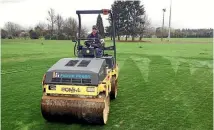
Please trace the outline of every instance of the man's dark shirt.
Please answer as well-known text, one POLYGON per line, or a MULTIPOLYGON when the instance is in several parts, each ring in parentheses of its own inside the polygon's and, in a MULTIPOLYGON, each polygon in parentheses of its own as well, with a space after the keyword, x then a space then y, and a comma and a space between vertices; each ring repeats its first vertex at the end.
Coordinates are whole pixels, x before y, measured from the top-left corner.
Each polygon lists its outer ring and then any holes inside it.
POLYGON ((92 33, 90 34, 89 34, 87 38, 98 38, 96 39, 95 40, 95 44, 99 45, 100 43, 101 36, 97 33, 95 35, 92 33))

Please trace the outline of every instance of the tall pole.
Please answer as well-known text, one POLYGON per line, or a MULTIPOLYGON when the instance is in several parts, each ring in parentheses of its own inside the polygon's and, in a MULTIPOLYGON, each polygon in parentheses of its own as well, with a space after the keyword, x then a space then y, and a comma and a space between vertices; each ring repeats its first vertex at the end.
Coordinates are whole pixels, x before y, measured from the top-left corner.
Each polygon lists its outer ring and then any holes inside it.
POLYGON ((161 10, 163 11, 163 16, 162 29, 162 34, 161 41, 163 41, 163 37, 164 25, 164 14, 166 10, 166 9, 161 10))
POLYGON ((171 12, 172 0, 170 0, 170 9, 169 22, 169 28, 168 37, 168 41, 170 41, 171 33, 171 12))

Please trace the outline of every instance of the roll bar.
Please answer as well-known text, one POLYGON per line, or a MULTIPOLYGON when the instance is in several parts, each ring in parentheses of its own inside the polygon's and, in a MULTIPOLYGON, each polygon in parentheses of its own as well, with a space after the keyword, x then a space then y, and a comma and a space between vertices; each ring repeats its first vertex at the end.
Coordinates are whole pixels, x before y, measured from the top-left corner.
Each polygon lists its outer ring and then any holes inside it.
POLYGON ((78 48, 80 45, 80 41, 81 37, 80 39, 81 34, 80 36, 81 30, 81 14, 101 14, 106 15, 110 14, 112 25, 112 29, 113 27, 112 32, 113 41, 114 55, 114 59, 115 59, 114 63, 116 64, 116 51, 115 36, 115 23, 114 16, 111 10, 107 9, 104 9, 100 10, 77 10, 76 13, 78 16, 79 23, 78 36, 78 48))

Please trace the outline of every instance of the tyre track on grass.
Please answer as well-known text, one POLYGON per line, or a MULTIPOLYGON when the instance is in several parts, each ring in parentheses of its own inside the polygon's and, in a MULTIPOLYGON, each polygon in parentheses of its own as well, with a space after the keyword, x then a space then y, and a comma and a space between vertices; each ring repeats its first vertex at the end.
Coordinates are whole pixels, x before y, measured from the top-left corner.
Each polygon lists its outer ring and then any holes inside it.
MULTIPOLYGON (((142 72, 141 71, 140 65, 136 65, 140 63, 140 61, 134 62, 135 60, 133 56, 131 56, 133 60, 130 60, 126 61, 124 67, 128 67, 126 71, 128 71, 128 68, 132 68, 132 72, 134 72, 135 78, 137 75, 138 79, 134 82, 132 77, 132 83, 134 88, 138 89, 132 93, 136 94, 132 96, 129 95, 129 97, 132 97, 135 102, 131 103, 134 106, 138 106, 136 111, 131 109, 134 109, 130 106, 127 107, 127 110, 131 111, 135 111, 133 114, 133 118, 131 119, 136 119, 141 123, 136 123, 131 126, 131 127, 136 128, 136 127, 140 128, 141 126, 140 124, 145 124, 143 125, 145 129, 151 128, 155 125, 150 122, 157 122, 157 118, 152 117, 154 116, 159 116, 157 115, 156 115, 158 111, 157 106, 156 106, 159 101, 159 98, 161 98, 161 94, 163 91, 162 87, 158 87, 154 84, 150 84, 153 82, 160 84, 163 82, 158 80, 157 81, 154 79, 159 79, 156 75, 160 75, 162 71, 169 72, 171 74, 163 76, 166 78, 170 78, 174 73, 173 69, 162 70, 161 62, 162 63, 170 63, 169 61, 156 56, 149 57, 145 56, 140 58, 148 59, 151 61, 148 66, 149 66, 149 72, 147 72, 149 76, 149 83, 148 81, 146 82, 144 77, 143 76, 145 72, 146 71, 142 72), (161 59, 161 61, 157 61, 157 59, 161 59), (133 65, 129 66, 130 62, 133 65), (157 67, 157 63, 160 67, 157 67), (143 113, 140 111, 144 111, 143 113)), ((167 64, 167 68, 169 65, 167 64)))
MULTIPOLYGON (((175 99, 183 94, 187 93, 187 95, 189 91, 194 88, 194 85, 184 91, 182 90, 176 89, 177 87, 175 86, 176 77, 175 77, 177 73, 175 73, 172 67, 173 66, 166 66, 169 68, 166 70, 164 69, 165 65, 163 67, 161 63, 170 63, 170 61, 161 57, 140 57, 143 58, 148 58, 153 61, 151 62, 149 66, 150 66, 150 72, 149 76, 150 80, 149 86, 152 87, 156 86, 156 91, 152 91, 152 89, 148 90, 144 88, 144 91, 145 95, 146 95, 147 92, 147 96, 140 96, 142 94, 136 93, 136 97, 137 95, 139 99, 144 100, 148 103, 145 103, 146 107, 141 108, 140 107, 138 111, 148 108, 149 109, 153 108, 150 114, 150 110, 148 110, 147 114, 144 116, 145 120, 151 120, 151 116, 165 115, 161 121, 158 120, 156 124, 149 128, 160 128, 160 126, 165 126, 164 129, 166 128, 170 128, 170 126, 177 126, 178 123, 171 122, 168 126, 166 122, 167 121, 171 118, 173 120, 178 117, 180 123, 182 123, 182 119, 185 115, 186 111, 182 110, 178 110, 180 109, 176 106, 183 106, 182 102, 179 100, 177 101, 173 99, 175 99), (149 102, 148 101, 150 100, 153 99, 154 105, 151 107, 148 106, 149 102), (156 115, 157 114, 159 110, 158 108, 162 109, 162 110, 166 109, 165 111, 161 111, 164 113, 156 115), (168 88, 163 86, 168 84, 168 88), (170 84, 173 86, 174 84, 174 87, 171 88, 170 84), (159 63, 159 67, 155 66, 159 63), (173 97, 173 95, 175 95, 178 97, 173 97), (166 81, 170 79, 172 81, 166 81), (177 115, 180 113, 182 115, 177 115), (160 76, 155 76, 155 75, 159 75, 160 76), (163 79, 164 80, 159 80, 159 79, 163 79), (169 87, 172 90, 170 91, 169 87), (175 116, 172 115, 175 114, 175 116)), ((185 69, 184 74, 186 71, 186 69, 189 69, 188 65, 184 64, 183 63, 180 67, 180 68, 185 69)), ((189 82, 189 79, 187 78, 187 81, 184 82, 189 82)), ((179 75, 183 73, 184 72, 181 73, 177 75, 179 75)), ((185 78, 184 76, 181 80, 185 78)), ((140 63, 134 62, 138 64, 140 63)), ((194 74, 197 75, 197 74, 198 73, 194 74)), ((185 75, 189 77, 191 76, 189 76, 185 75)), ((138 67, 139 68, 140 64, 138 67)), ((195 97, 193 100, 194 101, 195 97)))
MULTIPOLYGON (((200 83, 200 80, 198 80, 197 81, 195 77, 199 78, 197 76, 202 74, 203 75, 203 73, 201 73, 198 69, 192 76, 190 73, 190 68, 185 68, 181 67, 178 69, 178 73, 176 73, 175 81, 177 81, 176 84, 176 86, 180 92, 177 96, 176 94, 175 97, 170 99, 170 100, 171 101, 166 103, 169 104, 171 103, 169 102, 182 101, 182 104, 180 104, 180 107, 184 109, 182 110, 186 110, 184 114, 179 113, 179 109, 176 109, 171 113, 163 120, 159 121, 158 125, 158 129, 159 128, 163 127, 164 130, 166 128, 166 124, 168 128, 170 125, 165 122, 170 121, 172 121, 173 117, 177 114, 178 117, 178 113, 179 114, 179 118, 176 119, 176 120, 178 127, 173 126, 171 125, 171 127, 175 128, 182 126, 181 124, 191 125, 194 122, 189 122, 186 120, 184 120, 186 116, 190 114, 190 110, 191 111, 195 110, 195 105, 197 109, 198 108, 198 104, 202 104, 200 103, 204 101, 199 100, 199 101, 196 99, 203 99, 204 95, 196 95, 203 92, 210 94, 208 88, 201 88, 199 84, 197 83, 200 83), (179 81, 180 77, 182 77, 183 76, 187 76, 186 80, 184 81, 179 81), (185 98, 185 97, 189 100, 185 100, 181 98, 185 98), (194 90, 198 90, 197 92, 194 92, 194 90), (189 75, 184 75, 184 74, 188 74, 189 75), (200 88, 202 90, 199 90, 200 88), (195 80, 196 80, 196 81, 192 81, 195 80), (193 83, 195 84, 192 84, 193 83), (194 97, 191 97, 192 96, 194 97)), ((185 67, 185 64, 181 64, 184 65, 185 67)), ((209 71, 206 72, 210 73, 209 71)), ((185 128, 180 128, 182 129, 184 129, 185 128)))
MULTIPOLYGON (((4 72, 1 72, 1 75, 5 75, 13 73, 26 72, 30 71, 31 69, 32 71, 32 68, 30 67, 26 68, 28 69, 23 70, 19 70, 15 69, 11 71, 5 71, 5 73, 3 69, 2 71, 4 72)), ((34 70, 38 70, 43 68, 44 70, 44 67, 46 68, 45 69, 51 68, 49 67, 51 66, 42 66, 38 67, 32 67, 36 69, 33 69, 34 70)), ((213 68, 201 67, 193 67, 195 68, 202 69, 200 68, 207 69, 211 69, 213 68)), ((161 65, 166 66, 171 66, 171 64, 161 64, 161 65)), ((152 64, 155 66, 159 66, 160 64, 152 64)), ((182 66, 185 67, 189 67, 187 66, 182 66)), ((182 65, 177 65, 180 66, 182 65)))
POLYGON ((12 66, 10 67, 9 68, 7 62, 6 64, 2 64, 2 69, 1 73, 2 75, 7 74, 22 72, 25 72, 25 70, 27 71, 33 69, 31 68, 35 68, 36 70, 40 68, 46 67, 46 68, 50 67, 54 64, 63 57, 49 57, 51 58, 35 59, 29 59, 24 62, 18 62, 18 64, 14 63, 14 64, 9 63, 9 66, 12 66), (39 65, 35 65, 35 63, 37 64, 39 65), (46 65, 49 64, 51 65, 46 65))
POLYGON ((139 103, 138 97, 136 96, 136 92, 139 92, 141 88, 140 85, 144 84, 143 78, 139 70, 134 63, 131 58, 127 57, 128 59, 125 60, 124 63, 123 67, 120 70, 120 77, 118 83, 118 98, 114 101, 111 104, 111 113, 109 117, 109 124, 111 124, 113 125, 113 129, 123 129, 132 128, 130 129, 136 128, 140 128, 139 125, 140 125, 135 116, 133 115, 137 115, 137 111, 138 107, 134 107, 139 103), (123 109, 123 111, 120 110, 123 109), (132 118, 132 120, 129 119, 132 118), (126 113, 125 115, 123 114, 126 113))
POLYGON ((31 67, 33 68, 29 67, 27 69, 21 70, 15 70, 3 72, 0 74, 3 75, 11 74, 14 73, 12 74, 23 72, 36 71, 36 70, 47 69, 51 67, 49 66, 41 66, 37 67, 31 67))
MULTIPOLYGON (((28 72, 27 71, 23 73, 26 73, 26 74, 19 75, 19 73, 16 73, 17 75, 18 76, 14 75, 10 75, 7 77, 3 77, 2 80, 3 78, 2 82, 2 88, 4 88, 3 86, 9 86, 15 84, 24 84, 26 83, 25 80, 29 81, 40 80, 39 84, 40 83, 41 84, 43 76, 43 74, 44 74, 42 70, 38 71, 36 72, 38 73, 27 73, 28 72)), ((30 70, 29 72, 31 72, 30 70)))
MULTIPOLYGON (((10 70, 8 71, 3 70, 5 69, 1 70, 4 71, 0 73, 3 75, 5 75, 13 73, 26 72, 30 71, 28 70, 33 70, 46 69, 50 68, 52 65, 56 63, 59 59, 53 58, 55 59, 50 58, 47 63, 45 63, 45 65, 43 65, 44 63, 43 61, 39 61, 39 62, 34 60, 29 64, 31 65, 27 64, 26 66, 19 65, 18 67, 9 68, 5 70, 10 70), (37 63, 42 64, 42 65, 34 65, 32 64, 37 63), (48 65, 46 64, 50 64, 51 65, 48 65)), ((26 63, 28 63, 27 61, 26 63)))
POLYGON ((149 129, 158 128, 157 123, 161 120, 165 119, 168 114, 168 111, 165 110, 166 104, 166 102, 172 93, 177 93, 177 91, 173 91, 170 93, 167 93, 168 88, 172 87, 173 89, 174 87, 174 79, 175 73, 171 65, 169 60, 165 59, 161 56, 148 56, 148 57, 150 60, 147 88, 147 89, 148 90, 144 91, 144 95, 148 94, 139 99, 144 100, 145 103, 144 103, 147 109, 144 110, 145 114, 144 115, 144 119, 141 121, 143 122, 147 121, 149 123, 144 125, 148 125, 148 127, 144 127, 145 129, 149 129), (167 67, 166 65, 167 63, 167 67))
MULTIPOLYGON (((159 77, 155 76, 164 71, 170 72, 170 74, 169 75, 165 75, 165 78, 169 77, 174 74, 173 68, 169 69, 163 71, 161 67, 157 68, 153 66, 150 63, 149 83, 145 82, 143 76, 135 62, 131 59, 129 59, 125 61, 124 66, 121 70, 121 76, 120 80, 122 80, 120 84, 121 87, 118 88, 120 94, 118 96, 119 99, 123 99, 122 103, 118 102, 117 101, 116 107, 117 105, 118 109, 122 109, 118 107, 126 106, 127 107, 123 107, 123 113, 127 113, 126 114, 123 118, 117 119, 118 120, 114 122, 117 123, 116 128, 124 129, 129 128, 136 129, 140 129, 143 127, 142 126, 146 129, 152 128, 157 121, 158 123, 158 118, 160 114, 158 114, 158 106, 160 109, 160 105, 156 105, 163 101, 159 100, 162 95, 163 88, 154 85, 150 83, 155 83, 160 84, 163 82, 158 80, 157 81, 153 80, 158 78, 159 77), (131 90, 128 93, 127 90, 131 90), (122 124, 120 123, 117 122, 122 122, 122 124), (132 118, 131 122, 130 118, 132 118)), ((158 57, 153 58, 149 57, 153 62, 154 63, 159 63, 155 62, 156 58, 161 59, 158 57)), ((118 116, 120 112, 121 111, 113 111, 116 112, 118 116)))

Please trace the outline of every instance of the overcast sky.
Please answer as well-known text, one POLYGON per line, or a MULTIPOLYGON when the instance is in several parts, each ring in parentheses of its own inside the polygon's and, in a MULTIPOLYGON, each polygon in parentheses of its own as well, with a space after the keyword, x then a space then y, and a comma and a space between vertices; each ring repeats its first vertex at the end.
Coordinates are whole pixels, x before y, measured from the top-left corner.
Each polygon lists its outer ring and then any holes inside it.
MULTIPOLYGON (((73 16, 71 17, 77 18, 75 10, 94 9, 111 8, 111 4, 115 1, 113 0, 55 0, 1 0, 0 10, 0 14, 1 18, 0 23, 0 27, 4 26, 5 22, 11 21, 19 24, 23 26, 32 27, 39 22, 47 22, 46 19, 47 15, 47 11, 51 8, 55 9, 56 13, 60 14, 64 17, 73 16)), ((214 4, 214 0, 172 0, 172 27, 175 28, 214 28, 214 10, 213 6, 214 4)), ((168 26, 169 20, 169 10, 170 0, 142 0, 142 4, 144 4, 146 12, 151 20, 153 26, 158 27, 156 26, 161 26, 162 22, 162 9, 166 7, 165 20, 165 26, 168 26)), ((90 27, 95 24, 97 15, 82 15, 82 22, 85 26, 90 27)), ((106 20, 107 16, 103 16, 104 26, 108 25, 108 21, 106 20)))

